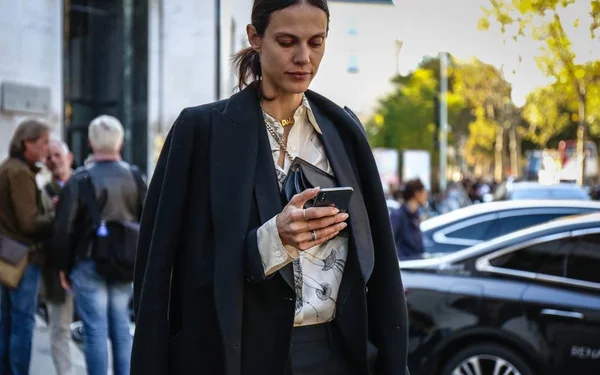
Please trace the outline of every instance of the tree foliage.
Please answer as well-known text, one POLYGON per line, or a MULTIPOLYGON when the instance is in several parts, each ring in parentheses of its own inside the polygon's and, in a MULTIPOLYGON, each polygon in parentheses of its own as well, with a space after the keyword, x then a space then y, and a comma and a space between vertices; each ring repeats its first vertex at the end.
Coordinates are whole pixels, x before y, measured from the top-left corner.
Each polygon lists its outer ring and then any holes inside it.
MULTIPOLYGON (((573 48, 572 41, 566 31, 566 25, 561 16, 563 10, 576 4, 577 0, 489 0, 491 7, 484 9, 484 17, 480 20, 479 27, 484 30, 490 28, 490 19, 499 24, 502 32, 516 41, 522 38, 529 38, 542 44, 536 61, 540 69, 547 75, 555 78, 557 84, 554 88, 566 91, 560 95, 576 96, 578 127, 577 133, 580 170, 583 171, 583 146, 588 128, 590 112, 590 98, 595 92, 594 81, 590 81, 589 70, 587 66, 576 61, 576 55, 573 48)), ((596 39, 596 34, 600 26, 600 0, 585 0, 589 5, 589 11, 583 20, 579 17, 572 27, 579 28, 583 24, 588 27, 590 38, 596 39)), ((548 122, 550 128, 538 133, 546 133, 536 141, 541 141, 554 130, 560 129, 565 123, 560 115, 553 120, 548 122)), ((546 92, 538 92, 538 98, 546 92)), ((578 0, 579 5, 583 0, 578 0)), ((536 111, 530 111, 533 115, 536 111)))
MULTIPOLYGON (((572 86, 563 81, 557 81, 545 87, 541 88, 529 95, 523 110, 523 117, 527 121, 528 126, 523 136, 541 148, 548 147, 555 147, 560 139, 572 139, 576 137, 576 128, 579 121, 579 108, 578 95, 574 91, 572 86)), ((590 127, 590 135, 596 139, 600 138, 600 62, 597 61, 583 65, 585 79, 587 83, 586 108, 587 106, 586 120, 590 127)))
MULTIPOLYGON (((453 59, 449 71, 449 91, 446 98, 448 105, 448 122, 450 126, 449 143, 465 156, 468 163, 474 165, 483 162, 489 165, 494 156, 499 121, 504 119, 503 114, 510 103, 510 86, 504 79, 500 71, 492 66, 475 59, 465 62, 460 62, 453 59), (460 139, 467 136, 466 149, 461 149, 460 139)), ((416 70, 404 76, 397 76, 393 81, 397 88, 394 92, 381 100, 376 114, 367 124, 367 130, 372 146, 399 149, 421 149, 436 153, 438 147, 435 143, 436 123, 435 99, 439 91, 439 58, 426 58, 416 70)))
MULTIPOLYGON (((396 87, 395 91, 380 101, 376 114, 367 124, 367 129, 372 146, 377 147, 395 148, 399 150, 408 149, 420 149, 433 152, 436 148, 434 135, 436 131, 435 114, 435 99, 437 95, 439 83, 439 75, 432 66, 439 65, 438 59, 426 59, 417 69, 407 75, 395 77, 393 81, 396 87)), ((458 121, 459 118, 464 117, 464 104, 461 99, 450 93, 447 98, 449 111, 449 122, 458 121)))

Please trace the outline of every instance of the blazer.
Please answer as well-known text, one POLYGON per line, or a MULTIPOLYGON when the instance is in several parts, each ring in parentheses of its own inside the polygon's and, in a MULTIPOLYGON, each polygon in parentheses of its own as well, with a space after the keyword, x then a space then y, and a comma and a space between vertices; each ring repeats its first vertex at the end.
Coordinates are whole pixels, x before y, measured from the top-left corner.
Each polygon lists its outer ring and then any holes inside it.
MULTIPOLYGON (((283 209, 267 135, 256 89, 250 86, 226 100, 183 110, 167 137, 148 190, 141 223, 134 280, 134 307, 136 323, 131 369, 132 375, 201 374, 230 375, 253 374, 276 375, 289 374, 289 349, 293 327, 295 299, 291 264, 269 277, 265 277, 257 245, 257 229, 283 209)), ((376 165, 363 128, 355 115, 310 90, 306 94, 322 132, 322 140, 339 185, 354 187, 354 193, 349 206, 350 247, 338 298, 335 321, 343 338, 348 357, 358 374, 407 374, 406 363, 408 325, 405 300, 389 217, 376 165)))

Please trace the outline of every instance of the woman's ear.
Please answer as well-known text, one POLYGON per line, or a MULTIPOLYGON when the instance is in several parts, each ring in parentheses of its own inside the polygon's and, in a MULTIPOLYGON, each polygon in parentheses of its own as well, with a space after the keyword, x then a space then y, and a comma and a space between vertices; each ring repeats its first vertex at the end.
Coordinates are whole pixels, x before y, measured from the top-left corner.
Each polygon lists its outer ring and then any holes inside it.
POLYGON ((262 39, 258 34, 257 30, 256 29, 252 24, 248 24, 246 28, 248 40, 251 46, 255 51, 260 52, 261 45, 262 43, 262 39))

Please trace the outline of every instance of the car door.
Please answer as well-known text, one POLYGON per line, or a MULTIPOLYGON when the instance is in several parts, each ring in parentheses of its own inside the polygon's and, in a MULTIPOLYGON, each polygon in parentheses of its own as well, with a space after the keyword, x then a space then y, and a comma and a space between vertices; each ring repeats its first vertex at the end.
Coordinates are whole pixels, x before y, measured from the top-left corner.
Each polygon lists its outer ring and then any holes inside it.
POLYGON ((600 374, 600 279, 600 241, 597 233, 587 231, 573 234, 569 231, 563 231, 541 237, 525 242, 518 246, 491 254, 480 261, 485 271, 517 277, 528 281, 528 285, 521 296, 522 306, 526 320, 525 329, 521 336, 535 348, 540 357, 542 366, 547 366, 542 373, 559 375, 570 374, 586 375, 600 374))
POLYGON ((576 233, 570 238, 560 240, 560 245, 555 248, 555 254, 541 266, 534 282, 523 294, 523 301, 536 335, 541 339, 542 345, 547 352, 552 369, 558 374, 600 375, 600 234, 587 231, 576 233))

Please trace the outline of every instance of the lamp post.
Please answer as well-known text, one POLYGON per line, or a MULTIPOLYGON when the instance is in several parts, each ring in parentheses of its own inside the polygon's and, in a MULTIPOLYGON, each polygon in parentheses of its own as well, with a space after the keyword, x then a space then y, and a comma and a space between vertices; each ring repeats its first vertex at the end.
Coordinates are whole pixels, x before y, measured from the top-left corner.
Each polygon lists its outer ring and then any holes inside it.
POLYGON ((439 113, 440 117, 439 122, 440 125, 439 130, 440 164, 440 181, 440 192, 445 193, 447 186, 447 152, 448 146, 447 141, 448 125, 447 102, 448 80, 447 74, 448 60, 448 52, 440 52, 439 56, 440 60, 440 89, 439 98, 440 108, 439 113))

